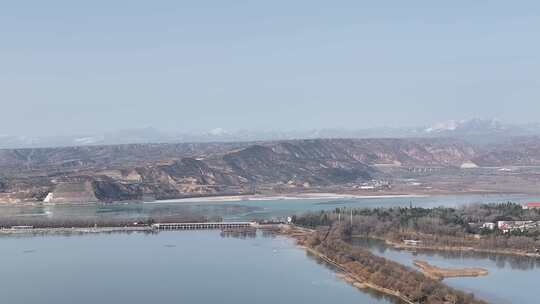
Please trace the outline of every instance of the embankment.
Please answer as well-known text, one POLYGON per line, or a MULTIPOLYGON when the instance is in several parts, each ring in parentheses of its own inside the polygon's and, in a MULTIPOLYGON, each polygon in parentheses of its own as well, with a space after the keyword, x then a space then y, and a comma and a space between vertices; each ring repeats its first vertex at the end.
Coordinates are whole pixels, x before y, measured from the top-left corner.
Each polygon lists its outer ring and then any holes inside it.
POLYGON ((479 304, 484 302, 477 299, 472 295, 453 289, 433 278, 403 265, 372 254, 368 251, 351 245, 341 239, 343 234, 335 228, 316 231, 293 227, 282 232, 292 237, 311 254, 332 265, 338 270, 346 281, 359 288, 369 288, 394 297, 405 303, 427 303, 431 304, 448 303, 479 304))
POLYGON ((488 270, 481 268, 443 268, 432 265, 425 261, 418 260, 414 260, 413 264, 420 269, 421 269, 424 274, 434 279, 439 280, 450 277, 475 277, 488 275, 488 270))

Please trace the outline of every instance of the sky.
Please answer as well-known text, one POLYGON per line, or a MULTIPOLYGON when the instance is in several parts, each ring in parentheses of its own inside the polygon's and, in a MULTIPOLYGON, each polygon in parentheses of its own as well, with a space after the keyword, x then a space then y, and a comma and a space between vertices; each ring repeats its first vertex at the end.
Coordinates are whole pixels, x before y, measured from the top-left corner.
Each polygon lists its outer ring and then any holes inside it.
POLYGON ((297 130, 331 128, 361 129, 370 127, 423 125, 446 120, 476 117, 495 118, 510 122, 540 122, 540 1, 431 1, 321 1, 315 0, 275 1, 146 1, 133 0, 102 1, 20 0, 0 2, 0 134, 21 135, 53 135, 109 131, 145 127, 177 132, 207 130, 218 128, 229 130, 297 130))

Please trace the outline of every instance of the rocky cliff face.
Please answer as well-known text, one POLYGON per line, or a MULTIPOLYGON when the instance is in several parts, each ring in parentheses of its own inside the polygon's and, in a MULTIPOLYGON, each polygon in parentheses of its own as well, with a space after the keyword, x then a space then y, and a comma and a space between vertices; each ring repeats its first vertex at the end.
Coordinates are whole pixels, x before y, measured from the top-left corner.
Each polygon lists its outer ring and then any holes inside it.
POLYGON ((110 180, 96 180, 92 182, 92 186, 95 197, 100 201, 106 202, 119 201, 131 201, 138 200, 142 199, 143 195, 142 189, 136 184, 132 184, 120 183, 110 180))

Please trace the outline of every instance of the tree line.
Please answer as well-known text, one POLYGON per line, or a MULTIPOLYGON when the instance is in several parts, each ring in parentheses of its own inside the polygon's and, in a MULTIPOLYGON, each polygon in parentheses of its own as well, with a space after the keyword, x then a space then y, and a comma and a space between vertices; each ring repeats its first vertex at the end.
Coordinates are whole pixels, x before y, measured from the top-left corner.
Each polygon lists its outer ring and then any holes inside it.
POLYGON ((353 235, 382 238, 388 240, 398 242, 409 239, 421 241, 424 246, 451 247, 471 247, 490 250, 499 249, 510 249, 528 252, 537 252, 540 247, 540 231, 538 227, 521 231, 517 230, 509 233, 504 233, 497 229, 491 230, 481 227, 484 222, 511 221, 540 221, 540 209, 523 209, 520 204, 508 203, 501 204, 480 204, 464 206, 459 208, 440 207, 436 208, 404 207, 382 208, 337 209, 328 211, 313 212, 293 217, 295 224, 311 228, 345 223, 349 225, 353 235))

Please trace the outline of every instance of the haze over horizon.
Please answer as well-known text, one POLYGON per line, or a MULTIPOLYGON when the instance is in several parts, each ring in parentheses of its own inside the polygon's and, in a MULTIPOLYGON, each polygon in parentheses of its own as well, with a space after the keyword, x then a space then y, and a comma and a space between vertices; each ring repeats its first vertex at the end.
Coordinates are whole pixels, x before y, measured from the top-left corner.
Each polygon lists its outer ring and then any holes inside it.
POLYGON ((96 133, 150 126, 160 130, 193 132, 222 128, 226 130, 275 130, 280 131, 334 128, 357 129, 385 126, 420 126, 453 119, 496 117, 511 123, 538 122, 537 114, 540 110, 540 44, 536 36, 540 23, 540 2, 523 0, 517 5, 503 1, 435 3, 431 1, 366 3, 357 1, 342 1, 338 4, 320 1, 270 2, 230 1, 226 3, 215 1, 192 2, 164 1, 158 5, 143 1, 94 1, 86 3, 53 0, 48 2, 24 1, 0 4, 0 27, 10 30, 1 33, 0 64, 2 68, 0 98, 4 114, 0 123, 0 134, 19 135, 44 135, 96 133))

